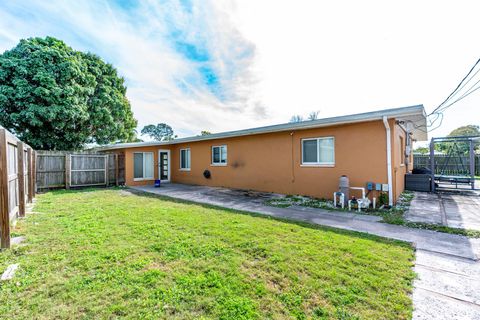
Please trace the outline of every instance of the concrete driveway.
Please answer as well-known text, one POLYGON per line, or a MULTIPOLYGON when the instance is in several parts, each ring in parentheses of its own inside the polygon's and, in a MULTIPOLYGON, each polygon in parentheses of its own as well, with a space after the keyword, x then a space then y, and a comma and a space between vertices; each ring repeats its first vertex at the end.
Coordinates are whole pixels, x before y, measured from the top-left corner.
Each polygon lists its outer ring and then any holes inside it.
POLYGON ((472 192, 463 194, 448 192, 433 193, 421 192, 415 192, 414 198, 406 215, 407 220, 415 222, 423 222, 439 224, 451 227, 480 230, 480 195, 472 192))
POLYGON ((214 205, 276 217, 307 222, 337 228, 368 233, 412 243, 416 249, 416 264, 414 270, 419 277, 414 283, 413 301, 414 309, 413 319, 480 319, 480 239, 470 239, 466 237, 436 232, 427 230, 415 229, 381 223, 377 217, 347 213, 337 213, 320 209, 294 207, 290 208, 277 208, 264 205, 265 200, 281 195, 201 186, 194 186, 175 184, 164 184, 160 189, 149 186, 137 187, 133 189, 156 194, 206 204, 214 205))

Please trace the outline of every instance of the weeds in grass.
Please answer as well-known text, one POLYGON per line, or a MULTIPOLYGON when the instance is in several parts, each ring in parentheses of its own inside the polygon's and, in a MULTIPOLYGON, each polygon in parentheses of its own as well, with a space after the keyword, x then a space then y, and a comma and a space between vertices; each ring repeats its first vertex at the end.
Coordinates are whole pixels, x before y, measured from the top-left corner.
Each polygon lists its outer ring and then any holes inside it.
MULTIPOLYGON (((362 211, 361 214, 373 215, 382 217, 382 222, 396 225, 400 225, 412 228, 423 229, 446 233, 453 234, 462 235, 473 238, 480 238, 480 231, 476 230, 457 228, 434 224, 408 221, 404 218, 404 214, 408 209, 414 197, 414 193, 410 191, 404 191, 400 196, 395 206, 389 209, 383 209, 379 208, 375 209, 370 208, 362 211)), ((353 212, 333 206, 333 201, 329 200, 312 198, 305 196, 284 196, 286 197, 271 199, 266 201, 267 205, 283 208, 287 208, 295 205, 342 212, 353 212)), ((360 213, 356 211, 353 213, 360 213)))

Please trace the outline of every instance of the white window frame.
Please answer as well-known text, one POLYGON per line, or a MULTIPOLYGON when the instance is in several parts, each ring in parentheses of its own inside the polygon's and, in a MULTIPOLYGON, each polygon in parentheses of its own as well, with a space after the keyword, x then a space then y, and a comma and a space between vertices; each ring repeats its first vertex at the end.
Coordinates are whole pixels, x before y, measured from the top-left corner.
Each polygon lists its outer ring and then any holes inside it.
POLYGON ((133 152, 133 168, 134 172, 133 174, 134 178, 133 181, 141 181, 154 180, 155 161, 154 158, 154 152, 133 152), (142 154, 143 160, 143 169, 142 178, 135 178, 135 154, 142 154), (152 164, 152 172, 153 176, 151 177, 145 177, 146 166, 145 163, 145 154, 151 154, 152 156, 153 161, 152 164))
POLYGON ((228 160, 228 150, 227 145, 217 145, 211 147, 211 165, 214 166, 227 166, 228 160), (220 162, 214 162, 214 148, 219 148, 220 152, 219 151, 220 162), (225 164, 221 162, 222 156, 222 151, 221 153, 222 147, 225 147, 226 156, 225 160, 225 164))
POLYGON ((335 165, 335 137, 331 136, 330 136, 325 137, 307 138, 301 139, 301 166, 308 167, 334 167, 335 165), (319 162, 318 159, 320 159, 320 145, 319 141, 321 140, 325 140, 328 139, 332 139, 333 141, 333 162, 319 162), (317 141, 317 162, 305 162, 304 159, 304 154, 303 150, 304 146, 304 141, 317 141))
POLYGON ((180 153, 179 157, 180 161, 179 168, 180 166, 180 171, 191 171, 191 152, 190 148, 183 148, 178 152, 180 153), (182 168, 182 151, 187 151, 188 153, 188 161, 187 163, 188 167, 182 168))

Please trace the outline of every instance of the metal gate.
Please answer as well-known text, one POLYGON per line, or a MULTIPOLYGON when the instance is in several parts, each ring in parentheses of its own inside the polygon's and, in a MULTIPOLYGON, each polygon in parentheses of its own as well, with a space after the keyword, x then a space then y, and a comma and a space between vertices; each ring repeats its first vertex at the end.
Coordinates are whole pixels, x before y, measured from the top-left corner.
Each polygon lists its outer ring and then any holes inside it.
POLYGON ((431 190, 434 191, 437 189, 469 189, 474 190, 478 188, 478 182, 475 175, 475 144, 480 140, 480 136, 459 136, 455 137, 446 137, 432 138, 430 144, 430 168, 433 179, 431 179, 431 190), (435 155, 435 146, 440 144, 444 147, 445 153, 441 161, 435 155))

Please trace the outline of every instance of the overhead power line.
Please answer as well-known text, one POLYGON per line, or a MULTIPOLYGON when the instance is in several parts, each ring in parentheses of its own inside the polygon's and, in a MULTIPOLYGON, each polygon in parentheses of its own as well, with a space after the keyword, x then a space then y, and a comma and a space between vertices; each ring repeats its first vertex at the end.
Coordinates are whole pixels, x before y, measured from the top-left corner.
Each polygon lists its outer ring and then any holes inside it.
POLYGON ((463 99, 479 89, 480 89, 480 86, 475 87, 479 82, 480 84, 480 80, 478 80, 475 84, 470 87, 466 92, 454 101, 447 105, 442 107, 438 112, 442 112, 457 102, 463 99))
POLYGON ((440 105, 438 105, 427 117, 427 121, 430 123, 425 127, 429 132, 438 128, 442 125, 444 118, 443 112, 450 107, 456 103, 470 95, 476 91, 480 89, 480 85, 476 86, 480 81, 480 80, 477 81, 458 97, 460 93, 475 77, 480 71, 480 68, 474 72, 475 69, 480 62, 480 57, 472 67, 467 74, 460 82, 457 86, 440 105), (433 128, 430 128, 435 125, 438 120, 441 122, 433 128), (435 119, 429 120, 430 116, 435 116, 435 119))
MULTIPOLYGON (((467 74, 461 81, 457 86, 443 102, 436 108, 430 113, 430 115, 435 113, 439 109, 454 95, 459 91, 460 87, 464 88, 461 86, 470 75, 476 67, 480 62, 480 58, 479 58, 467 74)), ((466 82, 468 83, 473 77, 466 82)))

